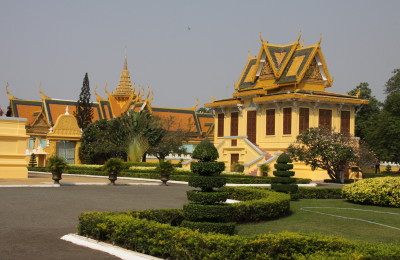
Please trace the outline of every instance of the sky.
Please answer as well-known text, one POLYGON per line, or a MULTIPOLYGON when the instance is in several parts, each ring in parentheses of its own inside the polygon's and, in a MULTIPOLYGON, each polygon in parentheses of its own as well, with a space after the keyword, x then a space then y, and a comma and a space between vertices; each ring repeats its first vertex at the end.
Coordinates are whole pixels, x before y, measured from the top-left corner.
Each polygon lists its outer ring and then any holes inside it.
POLYGON ((375 96, 384 101, 384 86, 395 68, 400 68, 400 1, 341 0, 337 1, 249 1, 220 0, 186 1, 170 0, 166 1, 78 0, 62 1, 0 0, 0 107, 4 109, 9 104, 5 88, 8 81, 10 93, 19 99, 40 100, 38 89, 40 82, 42 91, 48 96, 55 99, 78 100, 84 76, 88 72, 93 101, 96 101, 92 90, 98 85, 98 93, 105 98, 104 86, 108 84, 108 91, 113 91, 118 84, 126 53, 132 82, 154 90, 153 107, 191 108, 199 98, 199 107, 211 102, 211 96, 219 99, 231 97, 238 79, 246 63, 249 50, 252 56, 256 56, 261 46, 260 31, 265 41, 273 44, 284 45, 294 42, 301 31, 306 46, 317 43, 322 33, 321 47, 334 83, 327 91, 344 94, 362 82, 368 82, 375 96))

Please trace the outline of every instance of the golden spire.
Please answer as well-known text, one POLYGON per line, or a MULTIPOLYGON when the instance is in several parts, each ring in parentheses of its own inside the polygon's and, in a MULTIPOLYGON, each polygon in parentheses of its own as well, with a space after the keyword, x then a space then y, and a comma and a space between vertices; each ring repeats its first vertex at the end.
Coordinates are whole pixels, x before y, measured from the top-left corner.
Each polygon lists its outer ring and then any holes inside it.
POLYGON ((116 89, 113 93, 113 95, 117 100, 120 99, 126 99, 130 97, 133 91, 131 81, 129 72, 127 66, 127 58, 125 55, 124 59, 124 63, 123 70, 121 74, 119 83, 116 89))
POLYGON ((41 81, 38 87, 39 92, 41 95, 42 100, 45 99, 51 100, 51 98, 50 98, 42 92, 41 88, 42 86, 42 84, 41 81))
POLYGON ((5 89, 6 87, 6 92, 8 96, 9 100, 14 100, 18 98, 16 98, 10 93, 8 89, 9 85, 8 81, 6 84, 6 85, 5 89))

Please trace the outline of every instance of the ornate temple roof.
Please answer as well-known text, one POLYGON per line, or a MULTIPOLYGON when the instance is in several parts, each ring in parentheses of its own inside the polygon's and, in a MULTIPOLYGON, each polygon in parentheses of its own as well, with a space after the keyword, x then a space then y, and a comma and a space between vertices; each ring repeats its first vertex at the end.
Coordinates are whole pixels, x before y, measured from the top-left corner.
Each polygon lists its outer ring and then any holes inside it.
POLYGON ((128 70, 127 63, 127 58, 125 55, 123 70, 121 74, 119 83, 112 95, 117 98, 120 97, 126 97, 126 98, 130 97, 133 94, 134 90, 133 92, 130 76, 130 74, 128 70))
POLYGON ((322 36, 318 43, 306 47, 299 43, 301 36, 300 34, 298 38, 294 43, 286 45, 277 45, 271 44, 260 37, 261 43, 259 54, 255 57, 248 55, 248 59, 244 68, 235 86, 235 91, 230 99, 213 100, 213 102, 205 105, 205 107, 214 108, 218 107, 240 105, 245 97, 253 97, 255 102, 260 102, 270 100, 282 100, 278 95, 287 97, 288 92, 304 99, 315 100, 317 97, 328 100, 335 100, 342 99, 355 104, 361 104, 366 102, 355 97, 326 92, 325 89, 333 84, 333 80, 330 76, 320 45, 321 46, 322 36))
MULTIPOLYGON (((124 64, 119 83, 115 90, 111 94, 107 90, 106 85, 104 89, 107 95, 107 99, 101 97, 97 92, 97 87, 93 89, 97 102, 92 102, 93 122, 100 119, 113 119, 130 110, 137 112, 143 110, 148 110, 157 116, 167 121, 171 122, 170 130, 175 131, 180 130, 191 133, 192 138, 197 138, 202 136, 209 131, 213 118, 212 113, 200 114, 196 112, 197 104, 192 108, 187 109, 152 107, 152 101, 154 97, 154 93, 148 88, 147 92, 143 87, 138 86, 138 90, 136 93, 136 86, 132 89, 130 76, 127 65, 127 59, 125 55, 124 64)), ((31 134, 45 134, 48 129, 56 124, 56 120, 68 110, 72 116, 76 110, 77 101, 73 101, 58 99, 52 99, 43 93, 39 86, 39 92, 43 100, 39 101, 25 100, 16 98, 9 92, 8 85, 6 89, 12 109, 13 116, 27 118, 27 122, 26 126, 31 134)))

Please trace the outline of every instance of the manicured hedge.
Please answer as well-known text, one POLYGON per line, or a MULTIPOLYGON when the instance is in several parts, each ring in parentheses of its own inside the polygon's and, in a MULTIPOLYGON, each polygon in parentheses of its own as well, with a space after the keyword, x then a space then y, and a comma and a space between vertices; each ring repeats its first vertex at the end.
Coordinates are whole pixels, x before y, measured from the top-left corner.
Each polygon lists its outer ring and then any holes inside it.
POLYGON ((343 195, 345 199, 358 203, 376 205, 383 206, 400 207, 400 178, 396 177, 381 177, 383 178, 363 179, 351 184, 346 185, 342 190, 343 195))
POLYGON ((234 220, 233 213, 234 215, 234 209, 232 205, 226 204, 211 205, 207 205, 191 203, 187 203, 183 205, 184 215, 185 219, 192 221, 221 222, 228 222, 234 220))
POLYGON ((128 249, 163 258, 176 259, 241 259, 316 259, 322 259, 340 257, 347 259, 396 259, 400 254, 400 246, 372 244, 360 242, 353 242, 342 238, 312 234, 302 234, 286 232, 278 234, 267 234, 244 237, 236 235, 231 236, 211 233, 200 233, 187 228, 182 228, 143 219, 127 214, 120 214, 90 212, 79 215, 78 235, 86 236, 105 241, 111 241, 117 245, 128 249))
POLYGON ((343 198, 342 195, 342 188, 324 188, 304 187, 299 187, 298 192, 299 199, 339 199, 343 198))
POLYGON ((225 168, 225 164, 222 162, 193 162, 191 165, 191 171, 196 174, 204 176, 215 176, 220 174, 225 168))
MULTIPOLYGON (((245 175, 224 174, 220 176, 222 176, 226 178, 227 183, 242 184, 270 184, 273 177, 262 177, 245 175)), ((155 169, 149 168, 151 169, 134 169, 126 170, 122 171, 119 177, 147 178, 150 179, 160 179, 160 175, 155 169)), ((89 175, 106 176, 99 167, 84 167, 74 166, 66 172, 68 173, 74 174, 89 175)), ((187 182, 191 173, 186 172, 177 171, 170 175, 170 180, 183 181, 187 182)), ((43 167, 28 167, 29 172, 30 171, 47 172, 47 168, 43 167)), ((311 179, 295 178, 296 184, 307 184, 311 182, 311 179)))
POLYGON ((188 185, 192 187, 200 188, 203 190, 209 190, 213 188, 219 188, 225 185, 226 181, 225 177, 219 176, 190 176, 188 181, 188 185))
POLYGON ((290 208, 290 195, 282 193, 275 192, 268 189, 249 187, 224 187, 219 190, 230 192, 229 198, 241 201, 241 202, 232 204, 234 211, 234 217, 233 221, 241 223, 249 222, 253 222, 273 219, 284 216, 289 214, 290 208))
POLYGON ((189 190, 191 191, 187 191, 187 199, 194 203, 205 204, 209 204, 220 203, 224 202, 228 199, 229 193, 227 192, 215 192, 208 194, 204 194, 206 193, 196 190, 189 190))

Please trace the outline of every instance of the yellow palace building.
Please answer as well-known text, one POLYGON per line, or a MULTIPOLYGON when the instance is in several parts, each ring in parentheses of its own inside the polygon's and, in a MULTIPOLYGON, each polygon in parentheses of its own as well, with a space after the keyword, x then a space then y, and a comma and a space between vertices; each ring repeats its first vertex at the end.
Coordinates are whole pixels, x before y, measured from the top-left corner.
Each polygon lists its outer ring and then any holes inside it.
MULTIPOLYGON (((356 107, 369 102, 358 97, 327 92, 327 88, 332 86, 333 80, 330 75, 320 46, 321 40, 314 45, 308 46, 299 43, 300 37, 294 42, 287 45, 275 45, 261 39, 261 46, 257 57, 249 57, 247 62, 235 86, 232 97, 214 101, 204 106, 214 110, 214 143, 220 155, 219 160, 224 162, 228 170, 233 163, 242 163, 245 167, 245 173, 253 175, 261 175, 260 166, 264 164, 269 164, 272 170, 276 159, 291 143, 295 142, 296 136, 302 131, 308 128, 322 126, 347 134, 354 135, 354 128, 356 107)), ((324 179, 329 178, 326 172, 320 169, 313 171, 302 162, 294 163, 297 178, 324 179)))
MULTIPOLYGON (((49 97, 42 92, 39 85, 39 91, 41 94, 41 100, 29 100, 17 98, 12 95, 7 86, 6 89, 12 111, 12 116, 18 118, 26 118, 25 126, 27 135, 29 136, 26 147, 26 155, 28 156, 32 153, 37 154, 38 166, 44 166, 46 158, 55 155, 65 158, 68 163, 76 164, 80 163, 79 156, 80 139, 82 134, 74 115, 76 109, 77 101, 72 101, 61 99, 54 99, 49 97)), ((126 57, 125 56, 123 69, 120 78, 119 83, 111 94, 107 89, 107 85, 103 88, 106 94, 106 98, 101 97, 97 92, 97 86, 94 91, 96 102, 92 102, 93 122, 102 119, 111 120, 130 110, 136 111, 147 110, 164 120, 169 125, 168 130, 173 131, 183 131, 189 134, 189 141, 185 145, 186 150, 191 153, 195 145, 205 138, 210 131, 213 121, 213 115, 209 113, 196 113, 197 104, 192 107, 187 109, 158 107, 151 105, 155 94, 148 88, 146 91, 143 87, 132 85, 126 57)))

